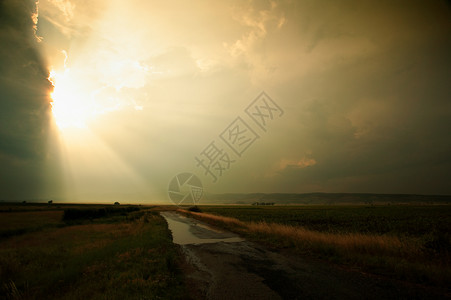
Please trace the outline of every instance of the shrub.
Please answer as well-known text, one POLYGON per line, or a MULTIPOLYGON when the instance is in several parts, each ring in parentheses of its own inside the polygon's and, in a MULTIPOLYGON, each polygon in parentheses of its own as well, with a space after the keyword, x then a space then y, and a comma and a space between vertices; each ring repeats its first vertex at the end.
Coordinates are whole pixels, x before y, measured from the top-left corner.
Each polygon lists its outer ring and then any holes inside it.
POLYGON ((129 213, 141 210, 137 207, 130 206, 126 207, 108 207, 96 209, 77 209, 73 208, 64 210, 63 221, 79 220, 83 220, 100 218, 112 216, 117 215, 121 215, 125 216, 129 213))
POLYGON ((196 205, 197 206, 193 206, 188 209, 189 211, 194 212, 202 212, 202 210, 196 205))

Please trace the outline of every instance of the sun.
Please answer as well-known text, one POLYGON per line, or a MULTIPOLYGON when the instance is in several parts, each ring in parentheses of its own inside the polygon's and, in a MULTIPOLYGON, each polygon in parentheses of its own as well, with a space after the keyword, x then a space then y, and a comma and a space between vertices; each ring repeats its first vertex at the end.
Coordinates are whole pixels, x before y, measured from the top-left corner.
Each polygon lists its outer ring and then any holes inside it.
MULTIPOLYGON (((67 66, 68 56, 66 51, 62 50, 64 57, 64 64, 58 63, 59 69, 51 68, 48 79, 52 84, 54 88, 51 94, 50 93, 53 118, 58 128, 62 130, 68 128, 87 128, 94 123, 92 122, 101 115, 106 115, 113 112, 122 110, 133 109, 141 111, 143 107, 135 102, 134 97, 127 93, 131 87, 135 89, 143 85, 143 76, 146 76, 148 70, 147 66, 142 66, 137 62, 127 59, 108 60, 95 65, 76 63, 67 66)), ((102 118, 100 123, 104 122, 107 118, 102 118)))
POLYGON ((75 75, 74 77, 69 69, 65 69, 64 72, 60 73, 55 72, 54 70, 50 71, 49 81, 53 84, 54 88, 53 92, 50 95, 52 99, 52 111, 56 125, 61 129, 73 127, 78 128, 87 128, 87 122, 93 118, 95 114, 92 103, 93 103, 91 94, 83 89, 83 85, 77 81, 75 75))

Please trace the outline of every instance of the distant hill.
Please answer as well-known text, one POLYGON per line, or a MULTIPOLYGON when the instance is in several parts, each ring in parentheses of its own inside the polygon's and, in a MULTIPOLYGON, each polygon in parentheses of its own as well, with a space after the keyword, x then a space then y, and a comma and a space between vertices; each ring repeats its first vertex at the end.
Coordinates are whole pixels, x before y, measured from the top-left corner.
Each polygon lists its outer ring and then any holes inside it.
POLYGON ((262 203, 274 203, 275 205, 300 204, 308 205, 321 204, 327 204, 331 205, 336 204, 412 204, 451 204, 451 195, 425 195, 403 194, 380 194, 358 193, 305 193, 301 194, 291 193, 272 193, 268 194, 262 193, 253 193, 247 194, 231 193, 225 194, 207 194, 201 199, 200 204, 252 204, 257 202, 262 203))

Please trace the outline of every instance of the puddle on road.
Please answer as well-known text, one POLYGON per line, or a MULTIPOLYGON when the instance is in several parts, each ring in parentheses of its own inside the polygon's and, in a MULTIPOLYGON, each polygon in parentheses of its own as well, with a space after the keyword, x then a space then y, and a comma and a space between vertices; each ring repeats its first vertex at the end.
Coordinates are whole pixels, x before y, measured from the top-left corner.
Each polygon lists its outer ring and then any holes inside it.
POLYGON ((215 243, 222 242, 241 242, 245 240, 232 233, 220 231, 209 226, 194 219, 188 218, 174 212, 161 212, 160 214, 165 218, 172 233, 173 238, 173 242, 180 245, 193 244, 215 243))

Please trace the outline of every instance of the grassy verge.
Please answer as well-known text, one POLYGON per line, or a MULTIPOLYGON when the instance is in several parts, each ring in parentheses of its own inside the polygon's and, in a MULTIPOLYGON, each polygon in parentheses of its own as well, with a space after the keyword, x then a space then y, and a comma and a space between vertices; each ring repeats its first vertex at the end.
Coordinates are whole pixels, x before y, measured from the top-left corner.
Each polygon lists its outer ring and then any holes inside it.
POLYGON ((57 227, 63 224, 62 221, 63 211, 25 211, 23 212, 0 212, 0 240, 6 238, 17 235, 22 234, 29 232, 33 232, 41 230, 45 228, 57 227))
MULTIPOLYGON (((422 283, 445 287, 451 283, 450 255, 449 250, 446 246, 449 241, 449 237, 444 236, 433 239, 417 236, 399 234, 386 234, 363 232, 349 229, 345 231, 323 231, 308 229, 303 226, 282 224, 261 220, 263 213, 259 216, 260 220, 256 221, 244 221, 237 218, 206 213, 183 211, 182 212, 209 223, 238 233, 254 241, 261 242, 278 249, 287 248, 296 252, 326 259, 335 263, 349 265, 372 273, 386 275, 413 282, 422 283), (434 242, 438 245, 430 245, 434 242)), ((277 208, 272 208, 271 215, 284 214, 283 210, 277 212, 277 208)), ((289 209, 284 212, 291 213, 289 209)))
POLYGON ((179 257, 176 249, 171 240, 171 234, 163 218, 154 212, 138 211, 120 217, 98 219, 81 224, 49 228, 3 239, 0 245, 0 299, 160 299, 186 299, 186 294, 181 274, 177 266, 179 257))

